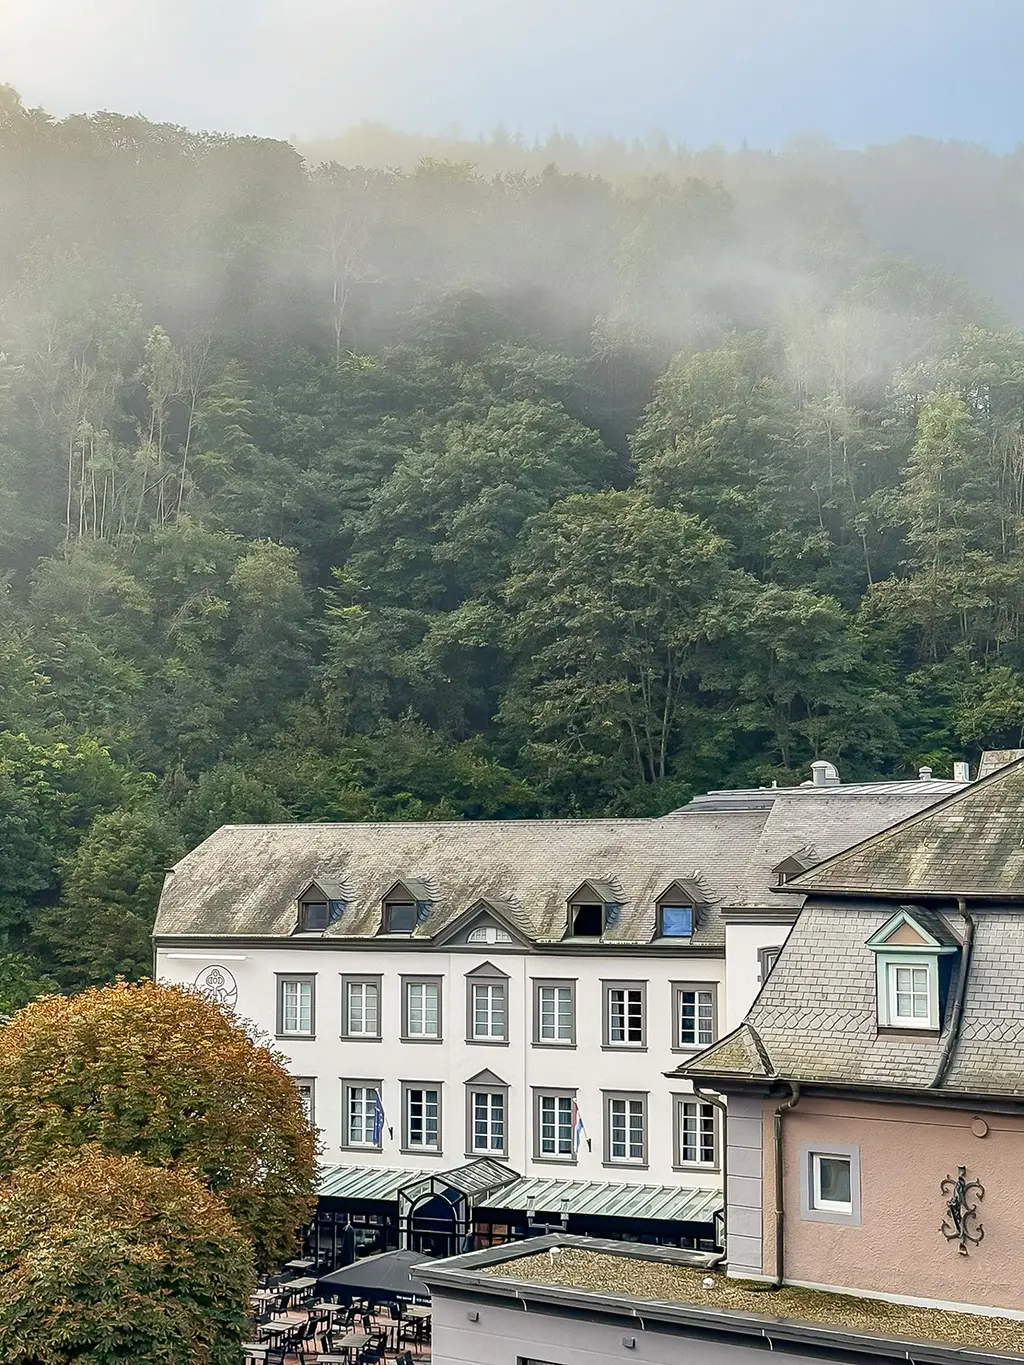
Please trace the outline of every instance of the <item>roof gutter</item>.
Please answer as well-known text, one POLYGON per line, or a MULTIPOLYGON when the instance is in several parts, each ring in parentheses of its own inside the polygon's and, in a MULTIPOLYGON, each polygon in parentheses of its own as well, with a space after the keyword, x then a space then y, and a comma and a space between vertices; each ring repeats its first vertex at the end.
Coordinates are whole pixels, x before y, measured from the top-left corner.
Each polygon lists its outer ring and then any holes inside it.
POLYGON ((961 952, 961 963, 952 1007, 948 1032, 935 1074, 929 1084, 929 1089, 937 1089, 943 1086, 950 1069, 962 1027, 967 984, 972 959, 975 930, 975 920, 967 910, 965 898, 959 897, 958 908, 965 922, 965 929, 961 952))

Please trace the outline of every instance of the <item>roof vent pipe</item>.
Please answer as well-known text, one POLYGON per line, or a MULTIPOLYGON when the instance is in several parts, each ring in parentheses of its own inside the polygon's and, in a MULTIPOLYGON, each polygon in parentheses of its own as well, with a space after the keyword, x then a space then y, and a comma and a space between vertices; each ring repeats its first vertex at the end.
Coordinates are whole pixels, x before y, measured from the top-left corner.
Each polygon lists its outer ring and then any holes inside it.
POLYGON ((970 783, 970 764, 966 761, 958 761, 954 763, 953 777, 954 775, 954 781, 961 783, 970 783))
POLYGON ((819 760, 811 764, 812 784, 817 787, 821 787, 839 785, 840 780, 837 768, 830 762, 819 760))
POLYGON ((924 782, 932 780, 933 774, 933 769, 929 766, 923 766, 919 768, 919 780, 924 782))

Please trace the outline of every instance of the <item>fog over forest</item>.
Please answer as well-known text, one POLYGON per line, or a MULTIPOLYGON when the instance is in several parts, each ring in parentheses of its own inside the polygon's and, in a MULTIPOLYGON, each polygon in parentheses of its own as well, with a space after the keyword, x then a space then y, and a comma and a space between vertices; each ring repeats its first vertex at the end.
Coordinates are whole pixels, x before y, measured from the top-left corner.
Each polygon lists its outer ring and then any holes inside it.
POLYGON ((0 996, 14 1003, 43 976, 67 988, 148 969, 150 920, 165 866, 223 822, 661 814, 710 786, 801 781, 818 755, 836 762, 846 778, 904 774, 1022 741, 1024 574, 1024 155, 914 139, 853 153, 808 139, 779 153, 688 151, 662 142, 421 139, 369 124, 317 146, 202 133, 115 114, 55 118, 0 89, 0 996))

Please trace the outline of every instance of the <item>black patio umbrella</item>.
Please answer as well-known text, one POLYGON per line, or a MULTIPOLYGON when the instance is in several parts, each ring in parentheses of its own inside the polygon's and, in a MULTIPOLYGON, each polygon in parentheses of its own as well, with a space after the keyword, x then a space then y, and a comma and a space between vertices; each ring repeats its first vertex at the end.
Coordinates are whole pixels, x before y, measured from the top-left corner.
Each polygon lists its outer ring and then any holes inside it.
POLYGON ((385 1298, 430 1301, 430 1291, 426 1284, 415 1276, 414 1269, 429 1258, 420 1253, 404 1250, 395 1250, 364 1258, 319 1278, 317 1288, 319 1294, 338 1293, 377 1299, 385 1298))

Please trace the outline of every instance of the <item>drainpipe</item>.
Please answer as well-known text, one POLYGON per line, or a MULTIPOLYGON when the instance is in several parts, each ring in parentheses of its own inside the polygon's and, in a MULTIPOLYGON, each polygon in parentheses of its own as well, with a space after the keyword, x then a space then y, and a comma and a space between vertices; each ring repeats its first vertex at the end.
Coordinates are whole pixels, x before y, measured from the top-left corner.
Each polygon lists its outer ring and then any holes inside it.
POLYGON ((722 1264, 727 1258, 728 1205, 727 1128, 728 1117, 726 1104, 721 1097, 700 1089, 694 1081, 693 1094, 701 1101, 711 1104, 717 1108, 721 1116, 720 1131, 721 1170, 723 1197, 723 1251, 708 1263, 710 1268, 714 1268, 722 1264))
POLYGON ((791 1093, 790 1098, 777 1106, 773 1115, 774 1143, 775 1215, 775 1276, 770 1288, 777 1289, 782 1287, 784 1276, 784 1211, 783 1178, 784 1173, 783 1158, 783 1114, 796 1107, 800 1098, 800 1088, 797 1082, 789 1082, 791 1093))
POLYGON ((957 984, 951 1011, 949 1028, 935 1075, 929 1084, 929 1088, 936 1089, 943 1085, 951 1065, 962 1027, 965 996, 972 956, 975 928, 975 921, 966 908, 966 900, 958 898, 958 908, 965 922, 965 928, 961 952, 961 961, 957 984))

